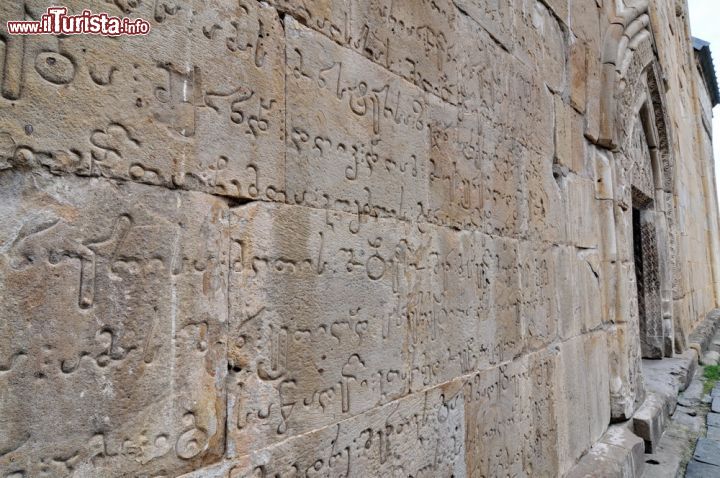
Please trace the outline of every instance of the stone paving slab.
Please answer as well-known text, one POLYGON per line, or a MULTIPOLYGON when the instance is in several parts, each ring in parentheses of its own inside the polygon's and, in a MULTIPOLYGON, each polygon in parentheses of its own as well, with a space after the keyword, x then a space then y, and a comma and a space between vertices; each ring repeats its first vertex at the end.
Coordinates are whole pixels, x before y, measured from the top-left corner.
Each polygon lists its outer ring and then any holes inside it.
POLYGON ((691 460, 688 465, 685 475, 685 478, 705 478, 720 477, 720 467, 704 463, 699 462, 694 460, 691 460))
POLYGON ((708 426, 707 431, 707 437, 708 439, 720 441, 720 427, 710 426, 708 426))
POLYGON ((683 397, 679 397, 678 400, 677 405, 690 408, 700 403, 700 400, 694 400, 683 397))
POLYGON ((720 442, 706 438, 699 438, 693 457, 695 460, 713 465, 720 466, 720 442))
POLYGON ((693 408, 701 404, 704 397, 706 395, 703 390, 704 388, 704 382, 698 378, 698 374, 696 373, 687 389, 678 396, 677 404, 684 407, 693 408))
MULTIPOLYGON (((720 384, 716 384, 709 394, 703 394, 702 402, 711 404, 711 412, 705 417, 706 423, 706 438, 699 438, 696 444, 693 456, 687 466, 684 477, 689 478, 720 478, 720 384)), ((713 350, 707 352, 703 358, 703 362, 707 364, 712 361, 706 359, 709 357, 714 358, 719 355, 716 345, 720 342, 720 334, 716 334, 713 341, 713 350)))
POLYGON ((709 413, 707 416, 707 422, 708 426, 713 426, 720 427, 720 414, 716 413, 709 413))

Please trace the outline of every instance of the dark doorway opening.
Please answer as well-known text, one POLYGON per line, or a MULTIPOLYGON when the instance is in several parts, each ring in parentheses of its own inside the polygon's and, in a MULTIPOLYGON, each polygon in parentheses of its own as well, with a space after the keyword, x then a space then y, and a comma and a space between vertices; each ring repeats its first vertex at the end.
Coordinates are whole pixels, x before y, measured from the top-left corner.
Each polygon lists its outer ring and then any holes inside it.
POLYGON ((655 220, 655 213, 652 200, 633 187, 632 213, 633 254, 637 294, 638 316, 642 358, 663 358, 663 335, 657 236, 655 220))
POLYGON ((643 261, 642 259, 643 251, 641 227, 641 210, 632 206, 633 251, 634 255, 635 276, 638 302, 638 313, 641 337, 643 334, 643 329, 645 328, 646 320, 645 301, 643 300, 645 296, 644 289, 643 261))

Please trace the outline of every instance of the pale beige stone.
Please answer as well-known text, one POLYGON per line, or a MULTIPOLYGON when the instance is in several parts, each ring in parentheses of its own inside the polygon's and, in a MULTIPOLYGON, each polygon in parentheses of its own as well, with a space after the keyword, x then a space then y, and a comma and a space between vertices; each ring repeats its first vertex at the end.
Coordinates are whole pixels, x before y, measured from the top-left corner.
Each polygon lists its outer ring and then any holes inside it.
MULTIPOLYGON (((111 177, 165 186, 205 191, 234 197, 281 199, 285 181, 283 176, 284 114, 284 38, 277 13, 256 3, 244 7, 228 0, 192 1, 180 8, 164 2, 133 2, 132 15, 155 20, 149 37, 113 37, 82 35, 62 39, 45 35, 12 38, 12 48, 23 49, 17 70, 10 71, 20 82, 10 104, 0 109, 0 133, 11 139, 14 167, 43 167, 52 171, 111 177), (50 64, 59 71, 49 78, 50 64)), ((108 2, 69 2, 62 4, 74 12, 86 7, 95 12, 104 11, 108 2)), ((0 12, 2 19, 16 18, 21 12, 11 12, 9 2, 0 12)), ((37 17, 51 2, 38 2, 30 8, 37 17)))
POLYGON ((455 381, 374 409, 363 414, 331 426, 312 431, 305 435, 294 437, 262 450, 254 450, 235 461, 226 476, 232 478, 266 474, 270 476, 291 476, 300 472, 313 476, 388 476, 400 469, 412 476, 465 476, 465 414, 463 381, 455 381))
MULTIPOLYGON (((595 1, 591 0, 571 0, 568 2, 569 18, 569 25, 575 36, 589 43, 594 51, 598 51, 601 47, 601 10, 595 1)), ((609 1, 607 3, 611 5, 615 2, 609 1)), ((602 21, 608 21, 604 17, 602 21)))
POLYGON ((606 390, 609 385, 606 340, 603 333, 593 333, 564 342, 560 347, 557 377, 557 394, 558 406, 565 411, 558 416, 558 447, 560 451, 560 469, 568 470, 575 462, 605 431, 610 417, 610 406, 607 394, 600 392, 606 390))
MULTIPOLYGON (((541 39, 543 57, 539 66, 540 73, 546 84, 552 90, 558 92, 563 92, 568 81, 567 77, 566 66, 570 53, 570 49, 566 46, 565 35, 560 24, 548 9, 547 10, 539 1, 535 7, 536 12, 533 19, 534 24, 541 39)), ((560 4, 563 0, 555 0, 556 4, 560 4)), ((551 8, 556 8, 560 5, 551 5, 551 8)), ((564 17, 560 15, 560 18, 566 18, 566 12, 564 17)))
POLYGON ((596 252, 591 250, 579 250, 573 247, 562 247, 555 249, 553 256, 555 263, 554 272, 554 278, 555 289, 565 291, 557 300, 558 319, 557 330, 560 338, 566 340, 595 329, 606 319, 604 309, 604 283, 607 279, 603 275, 603 269, 596 252))
POLYGON ((638 406, 645 398, 645 392, 640 369, 640 347, 636 335, 637 320, 628 324, 619 324, 611 328, 608 335, 609 365, 610 411, 610 415, 614 421, 622 421, 630 419, 638 406))
POLYGON ((645 465, 645 448, 644 441, 630 431, 625 424, 610 426, 600 442, 594 445, 573 469, 565 476, 575 478, 591 478, 597 476, 620 476, 625 477, 642 476, 645 465))
POLYGON ((594 173, 595 187, 595 198, 602 200, 610 200, 614 199, 614 195, 613 186, 614 182, 613 177, 613 169, 611 165, 613 158, 612 154, 597 148, 591 146, 594 173))
POLYGON ((411 339, 412 364, 411 389, 418 390, 479 369, 508 360, 517 355, 522 346, 522 334, 518 312, 519 292, 510 285, 518 283, 517 244, 512 240, 495 239, 479 233, 459 232, 439 228, 433 231, 434 240, 427 250, 429 261, 427 265, 431 281, 431 293, 417 296, 408 306, 408 317, 411 339))
POLYGON ((603 287, 607 279, 602 275, 603 271, 600 260, 599 253, 595 250, 590 249, 578 251, 577 273, 575 286, 577 291, 578 297, 577 301, 580 306, 578 311, 579 315, 576 320, 581 319, 583 324, 583 332, 589 332, 597 329, 603 321, 603 287))
POLYGON ((417 88, 382 69, 353 51, 340 47, 324 36, 304 27, 288 16, 286 20, 288 73, 287 78, 287 142, 286 170, 288 201, 307 206, 346 210, 373 216, 388 216, 410 219, 420 218, 427 207, 428 198, 429 108, 427 95, 417 88))
POLYGON ((600 301, 601 305, 600 314, 601 320, 604 324, 617 322, 616 312, 617 313, 615 305, 618 298, 618 287, 617 285, 618 265, 615 261, 601 260, 599 266, 599 274, 601 279, 600 286, 600 301))
POLYGON ((577 287, 577 254, 575 248, 570 246, 559 246, 555 248, 556 272, 556 278, 555 278, 557 290, 562 290, 567 292, 558 295, 558 311, 559 315, 558 332, 559 336, 563 341, 581 334, 582 330, 583 322, 579 316, 579 310, 582 306, 578 302, 580 298, 577 287))
POLYGON ((404 394, 453 379, 488 365, 513 359, 523 347, 519 289, 518 248, 516 241, 433 227, 423 235, 404 224, 385 219, 362 222, 348 213, 326 213, 311 209, 257 205, 239 208, 233 221, 231 282, 238 295, 231 297, 231 313, 236 322, 231 325, 230 363, 239 386, 232 400, 230 416, 237 419, 237 454, 248 448, 243 439, 251 430, 256 439, 270 442, 356 414, 404 394), (374 286, 354 292, 354 287, 365 280, 374 286), (296 241, 307 234, 317 239, 308 244, 296 241), (260 430, 270 429, 267 438, 260 438, 260 430), (383 352, 395 349, 394 359, 383 352), (270 310, 263 305, 269 302, 277 304, 270 310))
POLYGON ((580 174, 584 172, 585 168, 586 147, 583 135, 584 125, 582 116, 571 106, 565 102, 560 95, 554 95, 555 131, 554 129, 555 149, 555 154, 556 162, 572 171, 580 174))
POLYGON ((602 87, 602 65, 600 61, 600 55, 592 46, 588 45, 587 50, 587 60, 586 99, 584 111, 585 119, 585 135, 592 143, 597 143, 600 134, 601 108, 600 104, 602 87))
POLYGON ((503 45, 506 49, 511 50, 514 43, 515 32, 513 28, 515 12, 513 0, 452 0, 460 11, 468 15, 479 24, 497 41, 503 45))
POLYGON ((540 153, 532 150, 526 149, 521 157, 523 194, 523 205, 520 210, 523 225, 522 231, 531 241, 543 241, 555 244, 566 242, 566 230, 556 226, 563 221, 562 188, 554 176, 554 164, 552 152, 540 153))
POLYGON ((584 41, 577 40, 570 46, 569 61, 570 104, 580 113, 584 113, 586 108, 588 85, 588 76, 590 51, 584 41))
POLYGON ((559 314, 558 295, 553 292, 559 289, 559 278, 557 273, 558 259, 558 254, 555 247, 540 247, 530 242, 521 242, 519 253, 521 300, 521 314, 524 339, 527 346, 533 349, 540 349, 556 339, 558 332, 559 314))
POLYGON ((634 433, 645 440, 646 450, 647 453, 654 453, 657 449, 660 439, 665 428, 665 423, 670 419, 666 409, 666 398, 660 394, 649 392, 643 404, 635 413, 632 420, 634 433))
POLYGON ((485 176, 492 158, 492 151, 497 147, 500 140, 500 132, 491 125, 484 123, 479 113, 463 114, 460 108, 445 104, 437 100, 431 99, 429 116, 430 143, 429 148, 429 202, 427 216, 431 223, 466 229, 482 228, 489 213, 485 206, 491 185, 485 176))
POLYGON ((38 18, 51 0, 28 0, 0 5, 0 367, 0 477, 68 477, 222 478, 256 476, 432 477, 638 475, 643 440, 608 424, 635 418, 644 435, 657 442, 659 418, 671 412, 672 398, 655 407, 646 397, 641 358, 667 356, 703 344, 700 322, 718 303, 720 265, 709 115, 712 100, 685 34, 687 12, 673 1, 459 0, 69 1, 67 7, 146 18, 153 28, 147 37, 6 36, 5 21, 38 18))
POLYGON ((567 24, 569 10, 568 6, 571 2, 571 0, 547 0, 545 2, 557 17, 565 24, 567 24))
MULTIPOLYGON (((460 43, 469 41, 479 28, 476 23, 463 21, 459 12, 451 0, 419 3, 407 0, 393 2, 384 0, 371 2, 356 0, 332 0, 321 2, 305 2, 298 0, 273 0, 269 2, 283 12, 287 12, 307 26, 342 46, 355 51, 383 68, 400 76, 427 92, 452 103, 456 103, 463 86, 459 79, 463 49, 460 43)), ((497 18, 503 17, 504 12, 501 8, 497 18)))
POLYGON ((467 476, 494 476, 504 473, 517 474, 523 476, 544 476, 556 474, 558 469, 559 433, 556 415, 557 411, 558 391, 554 384, 559 372, 559 363, 557 353, 538 353, 529 355, 514 363, 480 372, 467 379, 464 390, 466 427, 466 452, 467 476))
MULTIPOLYGON (((440 333, 432 307, 426 315, 425 308, 433 305, 429 277, 419 273, 418 269, 432 258, 423 254, 429 237, 416 234, 409 225, 382 220, 362 220, 358 216, 340 212, 325 212, 303 207, 277 206, 254 204, 233 211, 231 235, 231 284, 228 356, 231 369, 228 406, 230 455, 243 455, 298 434, 329 425, 405 395, 411 383, 410 359, 415 341, 429 327, 440 333)), ((427 363, 427 370, 418 364, 418 373, 435 372, 449 364, 427 363)))
POLYGON ((47 174, 30 175, 7 171, 0 175, 0 190, 24 192, 9 196, 0 208, 0 304, 4 312, 0 327, 0 360, 5 368, 0 374, 2 428, 0 432, 0 471, 21 471, 27 476, 70 476, 116 476, 122 473, 186 472, 206 461, 219 459, 224 453, 227 310, 227 225, 222 201, 194 193, 177 192, 131 183, 113 183, 103 179, 61 178, 47 174))
POLYGON ((564 199, 567 217, 567 234, 568 242, 582 248, 597 248, 599 243, 598 201, 594 199, 594 187, 592 181, 575 176, 568 178, 565 184, 566 189, 564 199))

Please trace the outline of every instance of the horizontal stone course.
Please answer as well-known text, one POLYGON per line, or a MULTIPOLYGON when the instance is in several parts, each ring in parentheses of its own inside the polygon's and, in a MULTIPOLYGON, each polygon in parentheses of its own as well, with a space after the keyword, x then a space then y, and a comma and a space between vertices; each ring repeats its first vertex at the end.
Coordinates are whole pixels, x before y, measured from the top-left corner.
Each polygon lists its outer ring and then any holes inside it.
MULTIPOLYGON (((717 323, 712 285, 717 257, 717 203, 702 197, 712 180, 709 139, 695 130, 698 74, 682 34, 684 19, 669 0, 624 7, 621 1, 512 0, 185 1, 67 0, 71 14, 87 9, 147 20, 153 28, 147 36, 10 35, 0 31, 0 477, 85 476, 189 477, 304 476, 638 476, 645 442, 654 447, 717 323), (646 356, 665 357, 655 368, 642 365, 646 356), (673 380, 653 381, 669 370, 673 380)), ((0 30, 8 21, 40 19, 48 1, 0 3, 0 30)))

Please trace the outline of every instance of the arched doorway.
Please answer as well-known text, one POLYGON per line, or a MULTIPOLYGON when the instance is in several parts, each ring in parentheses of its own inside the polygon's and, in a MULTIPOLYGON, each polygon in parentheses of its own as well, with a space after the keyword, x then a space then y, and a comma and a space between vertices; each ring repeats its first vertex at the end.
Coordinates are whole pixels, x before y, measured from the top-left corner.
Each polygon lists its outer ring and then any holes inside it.
POLYGON ((672 285, 674 202, 672 191, 673 162, 668 144, 663 83, 654 49, 646 0, 627 8, 618 8, 619 13, 605 33, 602 63, 603 72, 600 111, 600 128, 595 144, 605 150, 610 159, 613 181, 613 202, 615 230, 605 232, 609 237, 607 242, 617 245, 615 255, 608 259, 615 263, 616 283, 616 306, 611 344, 610 376, 611 412, 613 420, 626 420, 645 397, 641 374, 641 358, 659 358, 672 355, 675 332, 672 313, 672 285))

